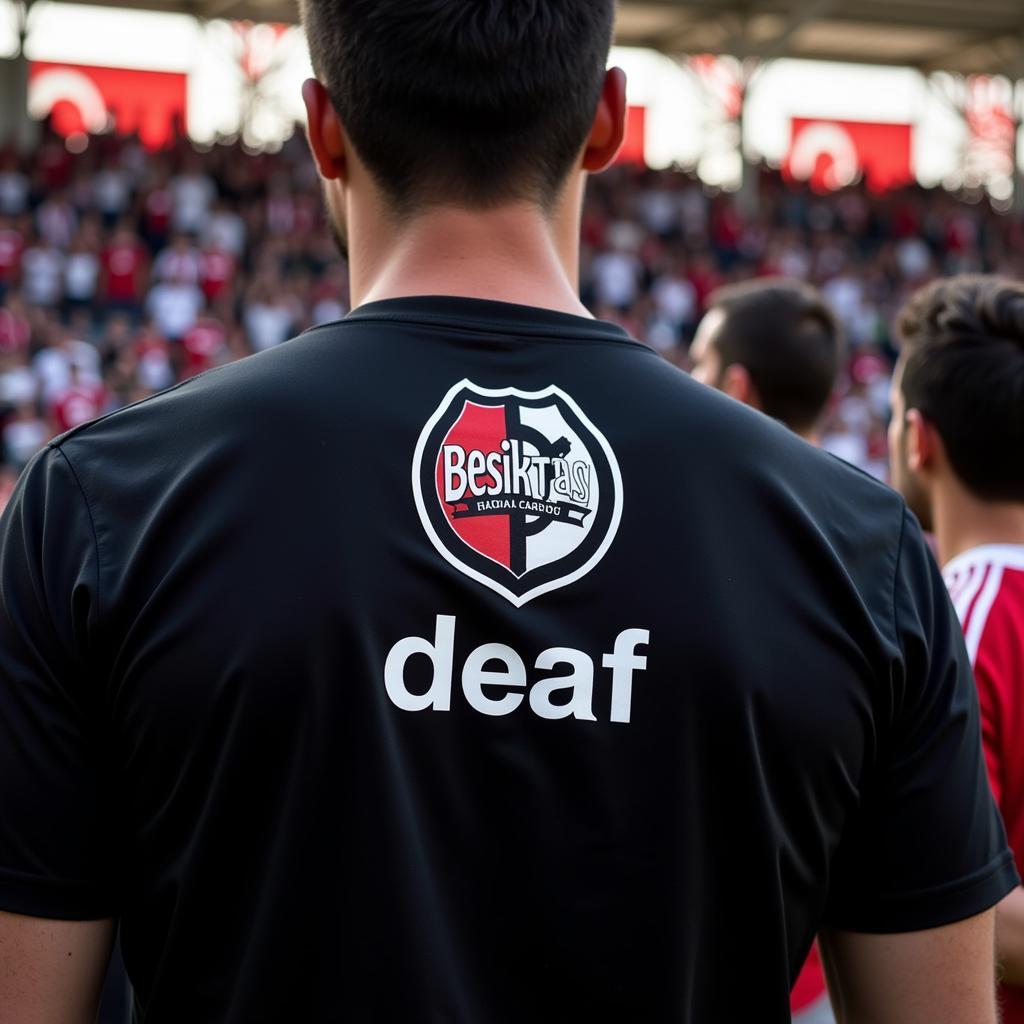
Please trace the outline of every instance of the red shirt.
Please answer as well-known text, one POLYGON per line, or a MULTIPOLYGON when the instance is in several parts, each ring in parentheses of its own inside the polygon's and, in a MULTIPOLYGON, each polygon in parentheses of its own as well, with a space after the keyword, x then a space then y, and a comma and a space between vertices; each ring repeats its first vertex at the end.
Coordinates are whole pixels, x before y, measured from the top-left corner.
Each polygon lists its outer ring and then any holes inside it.
POLYGON ((24 247, 22 235, 16 230, 10 228, 0 229, 0 281, 7 281, 11 279, 20 262, 22 252, 24 247))
POLYGON ((58 394, 53 404, 53 415, 58 427, 61 432, 71 429, 97 417, 102 413, 105 403, 105 394, 102 387, 96 384, 80 383, 70 387, 58 394))
POLYGON ((103 252, 103 263, 107 276, 107 298, 111 300, 134 301, 138 298, 137 277, 145 258, 141 245, 134 243, 119 245, 113 245, 103 252))
POLYGON ((211 249, 203 252, 200 258, 200 286, 208 301, 213 301, 221 294, 233 278, 235 270, 235 263, 231 254, 223 250, 217 249, 211 249))
POLYGON ((226 332, 224 327, 218 320, 208 317, 202 317, 196 323, 182 338, 182 344, 185 355, 185 364, 183 370, 183 377, 187 378, 210 369, 221 354, 226 344, 226 332))
POLYGON ((711 293, 725 282, 716 270, 710 267, 697 266, 692 268, 688 276, 697 294, 700 310, 705 310, 707 300, 711 293))
POLYGON ((72 156, 61 141, 52 140, 43 144, 36 154, 36 165, 43 173, 44 178, 49 189, 60 188, 67 184, 70 177, 72 162, 72 156))
MULTIPOLYGON (((961 554, 946 567, 944 576, 963 628, 978 687, 984 747, 991 787, 1005 823, 1009 844, 1014 851, 1018 872, 1024 867, 1024 545, 986 545, 961 554)), ((1003 1024, 1024 1024, 1024 987, 1002 985, 1003 1024)))
POLYGON ((146 226, 153 234, 165 234, 169 231, 171 217, 173 210, 173 196, 168 188, 156 188, 146 198, 144 207, 146 226))
POLYGON ((27 349, 31 334, 31 327, 28 320, 6 308, 0 307, 0 354, 7 355, 18 353, 27 349))
POLYGON ((136 356, 139 360, 154 356, 169 356, 170 348, 168 341, 155 331, 148 331, 140 334, 134 342, 134 350, 136 356))

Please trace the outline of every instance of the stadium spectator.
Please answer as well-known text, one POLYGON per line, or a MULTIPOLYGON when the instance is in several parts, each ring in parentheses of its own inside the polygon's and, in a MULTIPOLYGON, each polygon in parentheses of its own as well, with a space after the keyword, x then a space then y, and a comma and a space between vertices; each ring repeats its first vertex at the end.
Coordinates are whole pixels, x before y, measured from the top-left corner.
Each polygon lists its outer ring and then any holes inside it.
MULTIPOLYGON (((1024 866, 1024 284, 990 277, 968 276, 935 282, 912 297, 897 321, 901 352, 893 385, 891 447, 893 479, 925 526, 933 528, 948 587, 961 620, 976 677, 982 713, 982 731, 991 785, 1001 810, 1018 865, 1024 866)), ((1002 969, 1002 1004, 1005 1024, 1024 1024, 1024 889, 1017 888, 1004 899, 997 912, 997 943, 1002 969)))
POLYGON ((698 329, 691 352, 694 377, 777 420, 809 441, 819 442, 819 424, 836 383, 843 347, 835 316, 818 291, 809 285, 789 280, 768 279, 725 287, 710 296, 706 315, 698 329))
POLYGON ((14 218, 0 216, 0 304, 4 301, 8 290, 16 283, 24 246, 24 235, 16 226, 14 218))
POLYGON ((236 256, 219 241, 215 237, 203 249, 199 258, 199 282, 207 303, 214 303, 223 298, 231 288, 236 272, 236 256))
POLYGON ((297 307, 291 297, 268 275, 256 279, 247 293, 243 321, 250 344, 254 351, 261 351, 280 344, 291 334, 299 319, 297 307))
POLYGON ((58 245, 48 238, 42 237, 24 251, 21 261, 21 270, 23 294, 27 302, 35 306, 45 308, 59 308, 64 294, 63 279, 65 253, 58 245))
POLYGON ((29 177, 22 170, 16 155, 12 153, 0 154, 0 216, 17 216, 24 213, 28 206, 30 187, 29 177))
POLYGON ((49 412, 58 434, 71 429, 97 417, 104 411, 106 403, 106 393, 101 383, 97 380, 84 377, 77 363, 70 362, 67 386, 56 392, 52 399, 49 412))
POLYGON ((100 270, 100 261, 97 251, 96 234, 91 224, 85 224, 80 229, 70 246, 63 266, 64 314, 69 319, 78 311, 91 311, 96 303, 100 270))
POLYGON ((135 314, 139 310, 142 296, 146 285, 147 255, 130 222, 122 222, 114 234, 110 244, 102 253, 102 282, 101 289, 105 302, 105 311, 109 313, 121 311, 135 314))
POLYGON ((8 419, 3 429, 3 443, 7 462, 15 472, 20 472, 33 456, 46 442, 53 432, 52 426, 39 416, 34 402, 28 401, 17 406, 14 412, 8 419))
POLYGON ((154 262, 152 270, 153 278, 158 282, 171 282, 179 284, 196 285, 200 278, 200 254, 187 234, 179 234, 174 237, 170 245, 159 252, 154 262))
POLYGON ((241 260, 245 253, 247 232, 245 220, 227 201, 222 199, 216 204, 213 212, 209 218, 202 235, 203 245, 208 249, 227 251, 236 261, 241 260))
POLYGON ((172 199, 172 213, 171 222, 174 230, 180 233, 199 234, 205 225, 210 208, 216 195, 216 186, 211 176, 205 172, 202 160, 198 154, 186 153, 181 172, 171 179, 169 186, 172 199))
MULTIPOLYGON (((173 363, 172 347, 170 341, 157 328, 156 324, 151 320, 147 320, 131 346, 119 350, 117 356, 129 352, 137 371, 137 378, 124 380, 124 387, 131 393, 137 386, 151 392, 159 390, 174 383, 176 376, 173 363)), ((122 360, 121 367, 125 368, 126 362, 122 360)))
POLYGON ((126 213, 131 197, 131 180, 129 175, 116 158, 111 155, 92 180, 93 205, 102 217, 105 226, 110 227, 119 221, 126 213))
POLYGON ((196 322, 203 307, 203 294, 195 280, 198 275, 197 267, 194 276, 190 267, 180 276, 172 276, 158 281, 149 292, 145 302, 145 311, 160 332, 170 341, 179 341, 196 322))
POLYGON ((182 337, 183 365, 180 375, 184 379, 205 371, 228 360, 228 330, 223 321, 211 314, 199 316, 196 322, 182 337))
POLYGON ((36 225, 39 236, 54 249, 67 249, 76 234, 80 218, 79 210, 72 202, 64 189, 47 194, 36 210, 36 225))
POLYGON ((156 252, 163 248, 169 236, 174 208, 174 197, 168 184, 166 172, 158 167, 154 169, 154 182, 144 195, 141 231, 151 251, 156 252))
POLYGON ((13 294, 7 297, 0 309, 0 355, 8 357, 27 354, 32 333, 32 326, 23 301, 19 295, 13 294))

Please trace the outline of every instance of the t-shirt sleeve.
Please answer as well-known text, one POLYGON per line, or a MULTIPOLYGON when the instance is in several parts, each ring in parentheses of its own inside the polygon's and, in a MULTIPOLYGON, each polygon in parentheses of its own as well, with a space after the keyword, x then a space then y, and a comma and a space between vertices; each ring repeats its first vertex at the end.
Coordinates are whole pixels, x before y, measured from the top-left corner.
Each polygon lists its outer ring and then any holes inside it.
POLYGON ((898 649, 889 679, 881 681, 875 701, 875 756, 862 781, 859 805, 847 824, 831 867, 825 924, 854 931, 888 933, 928 929, 971 917, 997 904, 1019 881, 989 786, 982 748, 978 698, 960 627, 940 574, 915 520, 906 512, 896 571, 893 616, 898 649))
POLYGON ((47 448, 28 465, 0 521, 0 910, 57 919, 96 919, 114 915, 112 834, 106 766, 111 744, 103 742, 102 686, 93 668, 92 638, 98 597, 98 561, 91 515, 70 463, 58 448, 47 448))

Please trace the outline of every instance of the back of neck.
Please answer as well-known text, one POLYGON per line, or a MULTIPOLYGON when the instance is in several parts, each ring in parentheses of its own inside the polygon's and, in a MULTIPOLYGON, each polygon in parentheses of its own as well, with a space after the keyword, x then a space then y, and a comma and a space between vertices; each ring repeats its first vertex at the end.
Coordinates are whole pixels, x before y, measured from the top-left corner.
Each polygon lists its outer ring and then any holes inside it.
POLYGON ((565 225, 559 215, 549 219, 535 206, 524 204, 486 210, 432 209, 401 225, 362 224, 351 221, 351 284, 354 305, 391 298, 430 295, 462 296, 528 305, 589 317, 577 294, 578 224, 565 225))
POLYGON ((1024 545, 1024 503, 1012 502, 986 502, 963 493, 958 500, 951 502, 936 502, 935 515, 935 532, 941 564, 945 565, 964 552, 987 545, 1024 545))

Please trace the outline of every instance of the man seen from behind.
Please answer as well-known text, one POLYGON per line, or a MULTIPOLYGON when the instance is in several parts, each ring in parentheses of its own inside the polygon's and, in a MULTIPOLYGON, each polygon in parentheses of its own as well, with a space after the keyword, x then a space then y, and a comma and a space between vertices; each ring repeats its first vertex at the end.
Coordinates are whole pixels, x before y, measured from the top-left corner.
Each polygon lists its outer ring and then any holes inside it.
POLYGON ((955 617, 917 526, 897 496, 678 372, 615 326, 593 320, 577 298, 580 210, 586 176, 610 164, 624 136, 624 75, 606 68, 615 10, 612 1, 307 0, 302 11, 317 77, 304 86, 311 144, 337 237, 350 256, 352 315, 63 435, 30 464, 0 528, 0 1005, 13 1019, 58 1024, 89 1020, 115 918, 143 1024, 313 1022, 788 1022, 788 990, 817 933, 823 933, 846 1023, 994 1024, 993 907, 1018 881, 985 780, 973 686, 955 617))

